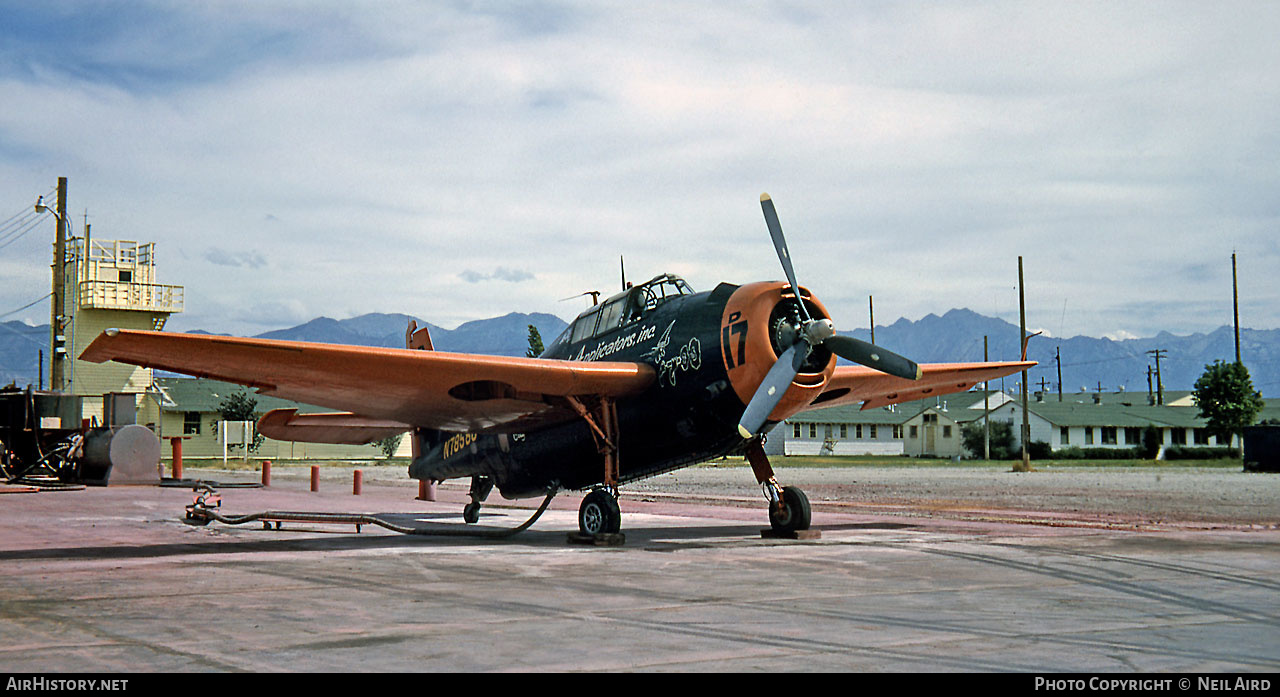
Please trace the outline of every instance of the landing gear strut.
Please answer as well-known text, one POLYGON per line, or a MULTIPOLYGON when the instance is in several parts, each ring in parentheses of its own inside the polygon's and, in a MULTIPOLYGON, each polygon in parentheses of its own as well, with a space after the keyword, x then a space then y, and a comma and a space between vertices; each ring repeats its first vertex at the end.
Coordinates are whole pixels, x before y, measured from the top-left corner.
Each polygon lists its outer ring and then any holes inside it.
POLYGON ((580 532, 584 535, 593 535, 618 533, 620 529, 620 511, 616 495, 610 488, 598 488, 593 490, 583 499, 579 513, 579 524, 580 532))
POLYGON ((619 479, 618 448, 619 427, 616 403, 612 399, 599 397, 594 410, 575 397, 567 396, 565 401, 589 426, 602 460, 603 470, 602 485, 595 488, 582 500, 579 513, 579 527, 581 536, 593 538, 616 537, 619 541, 613 544, 621 544, 619 534, 621 518, 618 502, 617 484, 619 479))
POLYGON ((466 523, 473 524, 478 521, 482 503, 493 489, 494 484, 492 478, 477 475, 472 477, 470 492, 471 502, 464 507, 463 516, 466 523))
POLYGON ((759 438, 755 438, 747 444, 746 454, 755 475, 769 501, 769 518, 772 530, 776 533, 790 535, 809 529, 811 522, 811 509, 807 497, 802 490, 796 487, 781 487, 777 481, 759 438))

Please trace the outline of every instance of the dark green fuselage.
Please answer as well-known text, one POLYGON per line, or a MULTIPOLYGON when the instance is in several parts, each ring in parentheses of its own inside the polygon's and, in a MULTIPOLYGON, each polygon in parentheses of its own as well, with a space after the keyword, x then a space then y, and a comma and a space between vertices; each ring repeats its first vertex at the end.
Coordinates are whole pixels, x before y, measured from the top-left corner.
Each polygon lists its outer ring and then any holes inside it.
MULTIPOLYGON (((658 379, 643 393, 617 401, 619 482, 631 481, 725 455, 743 448, 736 427, 745 406, 730 386, 722 356, 720 323, 729 297, 738 286, 723 283, 711 292, 691 293, 683 281, 667 275, 619 294, 583 313, 540 357, 551 360, 642 362, 653 366, 658 379), (677 283, 685 292, 663 296, 661 290, 676 288, 677 283), (595 331, 579 325, 591 321, 595 331)), ((552 488, 585 489, 604 482, 604 459, 585 419, 576 418, 525 433, 462 434, 423 430, 416 433, 420 454, 408 471, 416 479, 435 480, 477 475, 491 477, 506 499, 543 495, 552 488)))

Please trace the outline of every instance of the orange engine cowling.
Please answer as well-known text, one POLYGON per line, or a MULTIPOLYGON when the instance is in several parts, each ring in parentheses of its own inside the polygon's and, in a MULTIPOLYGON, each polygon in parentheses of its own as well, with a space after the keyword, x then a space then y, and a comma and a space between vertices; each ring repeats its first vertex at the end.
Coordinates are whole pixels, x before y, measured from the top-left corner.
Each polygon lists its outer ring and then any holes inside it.
MULTIPOLYGON (((721 356, 732 387, 744 405, 748 404, 779 356, 795 341, 794 329, 799 320, 795 294, 786 282, 759 282, 741 286, 729 297, 721 321, 721 356)), ((818 397, 834 371, 837 358, 827 349, 819 345, 814 349, 769 417, 769 421, 780 421, 800 411, 818 397)), ((828 319, 829 315, 825 307, 801 285, 800 295, 810 315, 816 319, 828 319)))

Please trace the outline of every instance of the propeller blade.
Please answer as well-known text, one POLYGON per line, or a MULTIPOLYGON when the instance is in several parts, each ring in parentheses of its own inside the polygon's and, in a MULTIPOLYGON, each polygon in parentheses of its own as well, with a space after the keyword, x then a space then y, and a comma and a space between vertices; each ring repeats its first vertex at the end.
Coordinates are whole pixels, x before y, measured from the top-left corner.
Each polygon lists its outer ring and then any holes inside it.
POLYGON ((922 376, 922 372, 918 364, 895 353, 856 338, 844 335, 837 335, 826 338, 823 344, 832 352, 846 359, 875 369, 888 374, 912 380, 919 380, 922 376))
POLYGON ((785 351, 774 364, 751 399, 739 423, 739 432, 745 440, 752 438, 763 425, 792 383, 810 353, 810 346, 801 340, 785 351))
POLYGON ((760 201, 766 222, 777 253, 787 279, 795 294, 804 320, 810 319, 807 309, 800 298, 798 285, 787 245, 771 197, 766 193, 762 193, 760 201))

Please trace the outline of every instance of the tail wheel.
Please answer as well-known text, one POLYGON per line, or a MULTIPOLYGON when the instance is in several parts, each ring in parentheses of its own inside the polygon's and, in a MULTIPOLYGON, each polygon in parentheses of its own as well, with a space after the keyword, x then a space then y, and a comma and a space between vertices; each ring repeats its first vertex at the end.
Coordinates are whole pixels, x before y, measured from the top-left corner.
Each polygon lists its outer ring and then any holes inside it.
POLYGON ((585 535, 593 535, 619 532, 620 526, 620 510, 616 497, 608 491, 601 489, 592 490, 583 500, 579 512, 579 522, 580 532, 585 535))
POLYGON ((778 504, 771 506, 769 515, 771 526, 775 531, 789 533, 809 529, 811 520, 811 509, 807 497, 801 489, 794 487, 783 487, 778 504))

